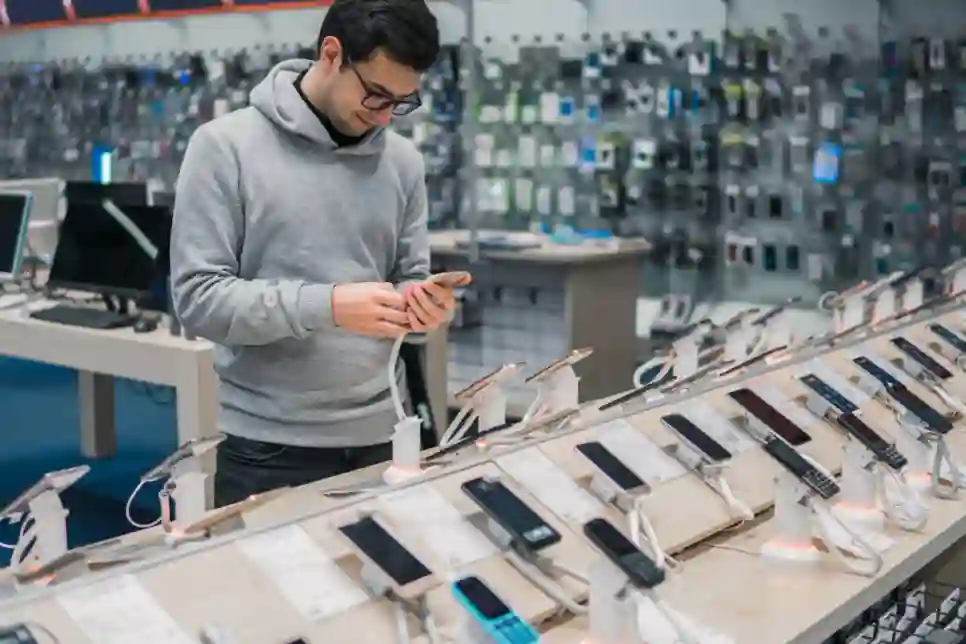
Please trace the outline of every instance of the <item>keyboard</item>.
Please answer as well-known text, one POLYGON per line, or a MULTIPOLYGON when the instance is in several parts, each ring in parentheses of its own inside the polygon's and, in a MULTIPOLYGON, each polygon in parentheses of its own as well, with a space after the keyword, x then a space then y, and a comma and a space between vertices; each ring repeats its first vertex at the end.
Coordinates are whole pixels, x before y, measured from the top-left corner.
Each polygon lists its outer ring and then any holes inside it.
POLYGON ((58 305, 53 307, 32 312, 30 317, 43 321, 66 325, 98 329, 112 329, 130 326, 135 322, 136 316, 118 313, 100 309, 67 305, 58 305))

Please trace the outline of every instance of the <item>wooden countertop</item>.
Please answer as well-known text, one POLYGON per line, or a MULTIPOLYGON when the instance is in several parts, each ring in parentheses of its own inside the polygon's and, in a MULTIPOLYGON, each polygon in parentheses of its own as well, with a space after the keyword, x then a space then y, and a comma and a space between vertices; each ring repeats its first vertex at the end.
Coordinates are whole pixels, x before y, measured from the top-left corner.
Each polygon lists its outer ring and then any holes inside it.
MULTIPOLYGON (((486 258, 508 261, 520 261, 549 264, 561 264, 598 262, 644 255, 650 250, 651 246, 644 238, 632 238, 590 241, 578 246, 574 246, 551 243, 546 235, 483 230, 479 231, 480 239, 504 237, 511 241, 539 243, 539 246, 517 250, 481 250, 481 255, 486 258)), ((466 256, 469 251, 459 246, 469 242, 471 232, 467 230, 431 231, 430 236, 431 249, 434 256, 466 256)))

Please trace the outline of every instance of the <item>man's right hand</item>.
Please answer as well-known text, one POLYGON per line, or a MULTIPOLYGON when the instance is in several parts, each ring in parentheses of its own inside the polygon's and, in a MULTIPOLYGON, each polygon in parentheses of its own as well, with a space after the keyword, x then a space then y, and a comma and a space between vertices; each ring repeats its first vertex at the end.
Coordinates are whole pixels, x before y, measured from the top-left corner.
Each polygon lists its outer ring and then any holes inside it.
POLYGON ((332 308, 333 320, 336 326, 356 333, 373 337, 394 338, 404 335, 410 332, 405 299, 391 284, 375 282, 339 284, 335 286, 332 293, 332 308))

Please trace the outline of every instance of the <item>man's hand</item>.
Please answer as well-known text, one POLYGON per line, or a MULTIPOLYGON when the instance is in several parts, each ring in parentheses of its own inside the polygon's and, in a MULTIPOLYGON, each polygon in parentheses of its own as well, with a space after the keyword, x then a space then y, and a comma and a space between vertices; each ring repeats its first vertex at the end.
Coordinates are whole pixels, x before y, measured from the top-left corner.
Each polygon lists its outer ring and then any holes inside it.
POLYGON ((359 334, 382 338, 395 338, 411 332, 407 310, 406 299, 387 283, 370 282, 339 284, 332 290, 332 308, 333 320, 336 326, 359 334))
POLYGON ((449 320, 451 312, 455 309, 455 299, 452 288, 443 286, 430 281, 423 282, 407 285, 405 289, 405 300, 407 307, 408 324, 413 332, 426 332, 434 330, 449 320))

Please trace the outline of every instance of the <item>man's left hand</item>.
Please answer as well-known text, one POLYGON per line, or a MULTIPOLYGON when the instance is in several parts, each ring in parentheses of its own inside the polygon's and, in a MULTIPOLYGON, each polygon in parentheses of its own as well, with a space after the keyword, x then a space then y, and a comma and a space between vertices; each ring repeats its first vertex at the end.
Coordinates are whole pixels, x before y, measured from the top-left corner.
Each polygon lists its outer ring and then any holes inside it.
POLYGON ((449 320, 451 314, 455 307, 455 298, 452 289, 429 281, 424 281, 407 285, 404 291, 407 307, 407 314, 411 330, 420 333, 434 330, 449 320))

